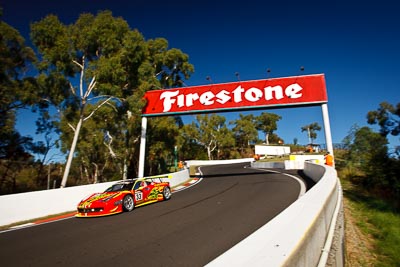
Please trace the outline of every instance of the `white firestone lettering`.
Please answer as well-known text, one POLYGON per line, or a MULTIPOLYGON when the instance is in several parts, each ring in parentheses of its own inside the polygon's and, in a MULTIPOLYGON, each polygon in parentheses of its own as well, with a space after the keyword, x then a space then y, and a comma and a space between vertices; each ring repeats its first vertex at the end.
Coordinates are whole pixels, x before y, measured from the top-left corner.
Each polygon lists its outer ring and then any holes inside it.
POLYGON ((191 93, 187 95, 186 98, 186 106, 189 107, 193 105, 194 105, 194 101, 198 100, 199 98, 199 97, 198 93, 191 93))
POLYGON ((185 95, 178 95, 177 100, 177 104, 179 108, 180 106, 180 108, 185 106, 185 95))
POLYGON ((302 97, 302 92, 303 88, 299 84, 295 83, 286 87, 284 93, 282 86, 269 86, 264 88, 263 90, 255 87, 252 87, 246 90, 240 85, 231 92, 224 90, 222 90, 215 94, 211 91, 205 92, 200 95, 197 93, 182 94, 178 91, 165 91, 160 96, 160 100, 163 100, 163 112, 167 112, 170 111, 174 102, 180 108, 193 106, 195 101, 199 101, 203 105, 207 106, 212 105, 216 102, 224 104, 231 100, 233 94, 233 99, 235 103, 243 102, 243 92, 245 100, 252 102, 258 101, 263 98, 268 101, 274 99, 279 100, 283 98, 285 94, 288 98, 298 98, 302 97))
POLYGON ((245 96, 246 100, 253 102, 255 102, 259 100, 262 96, 263 94, 261 90, 257 88, 253 87, 251 88, 250 88, 245 92, 245 96))
POLYGON ((264 88, 265 95, 265 99, 268 100, 274 99, 273 92, 275 92, 275 98, 278 99, 278 100, 283 98, 283 91, 282 87, 278 85, 279 86, 269 86, 264 88))
POLYGON ((214 104, 214 101, 212 100, 215 96, 214 93, 213 93, 209 91, 210 92, 207 92, 203 93, 200 97, 200 103, 204 105, 210 105, 214 104))
POLYGON ((228 95, 231 94, 227 91, 225 90, 220 91, 216 96, 219 99, 215 100, 221 104, 224 104, 230 100, 232 98, 228 95))
POLYGON ((172 106, 173 102, 174 104, 176 100, 170 98, 177 96, 179 93, 179 91, 173 91, 175 92, 166 91, 168 92, 163 92, 160 97, 161 100, 164 99, 163 104, 164 109, 163 112, 166 112, 170 110, 172 106))
POLYGON ((242 93, 245 91, 244 88, 240 87, 242 86, 240 84, 233 92, 234 98, 234 102, 237 103, 242 101, 242 93))
POLYGON ((303 95, 302 94, 301 92, 303 88, 298 84, 296 83, 288 86, 285 91, 286 96, 288 96, 290 98, 299 98, 303 95))

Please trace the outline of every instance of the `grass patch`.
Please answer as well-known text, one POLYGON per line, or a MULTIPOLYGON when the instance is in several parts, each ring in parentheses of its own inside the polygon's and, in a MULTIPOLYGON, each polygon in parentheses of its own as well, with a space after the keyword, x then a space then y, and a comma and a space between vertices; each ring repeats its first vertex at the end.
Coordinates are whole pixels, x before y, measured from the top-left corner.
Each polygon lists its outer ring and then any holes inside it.
POLYGON ((370 195, 361 189, 356 187, 346 179, 342 179, 342 183, 344 196, 349 202, 352 207, 353 212, 352 215, 357 221, 357 225, 363 234, 372 238, 373 248, 373 252, 378 256, 373 266, 381 267, 394 266, 399 266, 400 260, 400 215, 399 211, 395 209, 391 203, 389 203, 370 195))

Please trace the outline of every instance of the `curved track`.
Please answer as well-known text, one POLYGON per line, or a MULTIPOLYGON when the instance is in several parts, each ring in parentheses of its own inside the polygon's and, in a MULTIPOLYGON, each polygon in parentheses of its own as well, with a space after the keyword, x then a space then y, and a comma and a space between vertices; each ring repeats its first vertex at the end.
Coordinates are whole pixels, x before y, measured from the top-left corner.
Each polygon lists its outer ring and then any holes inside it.
POLYGON ((248 168, 243 164, 238 164, 202 167, 204 179, 198 185, 174 194, 171 200, 137 208, 133 212, 98 218, 74 218, 8 232, 0 233, 0 257, 2 266, 104 266, 108 265, 127 266, 203 266, 259 228, 278 214, 298 198, 301 187, 297 180, 278 173, 248 168))

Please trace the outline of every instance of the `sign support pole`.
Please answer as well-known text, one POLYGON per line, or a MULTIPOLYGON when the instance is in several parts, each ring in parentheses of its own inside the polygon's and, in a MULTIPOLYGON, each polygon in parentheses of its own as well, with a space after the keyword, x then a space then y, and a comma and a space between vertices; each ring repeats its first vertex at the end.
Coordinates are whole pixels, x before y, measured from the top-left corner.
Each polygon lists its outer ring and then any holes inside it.
POLYGON ((139 157, 139 163, 138 178, 143 178, 144 176, 144 170, 145 156, 146 140, 147 122, 147 117, 142 117, 141 135, 141 139, 139 157))
POLYGON ((321 105, 323 118, 324 127, 326 143, 327 147, 327 151, 333 156, 333 145, 332 140, 330 123, 329 118, 328 107, 326 103, 321 105))

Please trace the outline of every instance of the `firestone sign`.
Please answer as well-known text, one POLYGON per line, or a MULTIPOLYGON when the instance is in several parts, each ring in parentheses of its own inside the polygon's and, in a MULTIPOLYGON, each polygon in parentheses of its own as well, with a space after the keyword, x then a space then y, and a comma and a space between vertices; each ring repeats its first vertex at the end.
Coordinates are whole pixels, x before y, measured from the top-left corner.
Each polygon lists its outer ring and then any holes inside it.
POLYGON ((146 92, 145 97, 147 104, 142 112, 144 116, 159 116, 186 113, 203 113, 217 111, 236 111, 248 109, 257 109, 295 105, 319 105, 327 102, 327 95, 326 91, 325 78, 323 74, 316 75, 297 76, 291 77, 237 82, 188 87, 165 90, 156 90, 146 92))
POLYGON ((333 148, 329 120, 327 102, 327 95, 324 74, 297 76, 291 77, 228 83, 188 87, 165 90, 147 91, 144 97, 147 103, 142 112, 142 123, 141 142, 139 156, 139 162, 138 177, 144 177, 145 148, 146 140, 147 117, 156 116, 165 116, 177 114, 187 114, 230 111, 236 111, 252 109, 264 109, 276 107, 286 107, 299 105, 303 106, 310 105, 320 105, 322 110, 327 148, 327 150, 333 155, 333 148))

